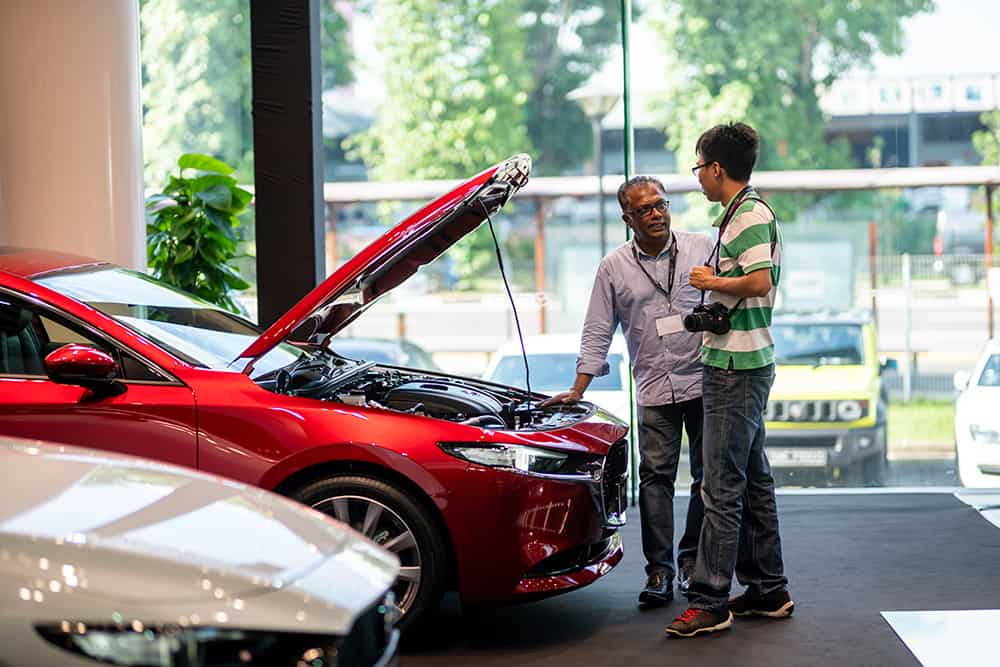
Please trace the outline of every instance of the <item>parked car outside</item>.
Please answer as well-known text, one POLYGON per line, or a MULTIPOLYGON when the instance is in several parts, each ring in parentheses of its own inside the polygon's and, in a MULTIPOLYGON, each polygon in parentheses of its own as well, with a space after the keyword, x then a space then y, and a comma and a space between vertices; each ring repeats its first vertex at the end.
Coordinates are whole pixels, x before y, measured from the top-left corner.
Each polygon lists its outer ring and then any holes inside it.
POLYGON ((399 559, 363 536, 320 513, 263 490, 175 466, 91 450, 0 437, 0 463, 5 481, 0 487, 0 641, 0 663, 9 667, 74 667, 88 664, 292 667, 307 663, 315 667, 354 665, 381 666, 396 665, 398 636, 390 590, 399 572, 399 559))
POLYGON ((946 276, 953 285, 964 286, 975 284, 982 280, 985 274, 986 267, 983 257, 985 250, 985 213, 969 209, 960 210, 942 209, 937 212, 936 231, 933 248, 935 258, 933 266, 935 272, 946 276))
POLYGON ((955 387, 960 392, 956 401, 954 426, 959 475, 963 486, 1000 488, 1000 389, 1000 339, 994 339, 989 343, 972 371, 958 371, 955 376, 955 387))
POLYGON ((0 249, 0 434, 31 437, 133 454, 196 468, 279 492, 347 523, 400 557, 401 571, 395 590, 403 632, 433 609, 445 590, 458 590, 464 603, 483 604, 532 599, 571 590, 595 581, 620 561, 623 553, 618 529, 625 521, 627 425, 587 404, 539 408, 540 394, 440 373, 402 369, 341 357, 328 347, 331 338, 387 293, 499 210, 527 180, 531 160, 517 156, 478 175, 419 210, 347 262, 266 330, 143 275, 96 260, 38 251, 0 249))
POLYGON ((330 344, 331 349, 339 355, 353 359, 372 361, 382 364, 434 371, 440 370, 429 353, 419 346, 409 341, 401 339, 357 338, 346 338, 336 337, 330 344))
MULTIPOLYGON (((525 337, 525 343, 532 390, 548 394, 556 394, 567 390, 575 379, 580 340, 579 334, 541 334, 525 337)), ((623 338, 616 334, 609 349, 608 360, 610 371, 608 375, 595 377, 585 394, 586 400, 603 408, 624 422, 630 422, 629 374, 630 369, 627 349, 623 338)), ((525 388, 525 372, 520 341, 515 339, 503 344, 493 355, 483 375, 484 379, 501 384, 525 388)))
POLYGON ((876 327, 870 317, 847 314, 829 315, 776 315, 771 329, 774 339, 776 362, 776 378, 766 410, 766 450, 772 467, 786 483, 856 481, 868 485, 882 484, 887 463, 887 393, 883 385, 877 350, 876 327))

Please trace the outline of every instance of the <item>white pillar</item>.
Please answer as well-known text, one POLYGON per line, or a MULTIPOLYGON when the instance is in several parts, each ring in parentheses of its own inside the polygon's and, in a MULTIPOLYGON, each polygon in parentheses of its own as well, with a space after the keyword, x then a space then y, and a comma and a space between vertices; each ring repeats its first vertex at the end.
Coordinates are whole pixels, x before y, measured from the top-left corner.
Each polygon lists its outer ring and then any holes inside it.
POLYGON ((0 4, 0 245, 26 246, 90 256, 141 269, 145 268, 145 229, 142 214, 143 182, 142 168, 138 0, 3 0, 0 4))

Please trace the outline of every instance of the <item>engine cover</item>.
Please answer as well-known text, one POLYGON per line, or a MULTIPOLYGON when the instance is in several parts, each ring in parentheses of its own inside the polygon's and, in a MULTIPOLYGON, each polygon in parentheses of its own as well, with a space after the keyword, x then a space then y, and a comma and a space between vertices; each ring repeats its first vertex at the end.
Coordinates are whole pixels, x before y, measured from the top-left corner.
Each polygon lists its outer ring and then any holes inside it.
POLYGON ((490 395, 470 387, 432 380, 424 380, 404 383, 388 391, 382 401, 389 408, 406 411, 418 404, 423 404, 425 412, 430 416, 441 418, 466 418, 487 415, 499 415, 502 409, 501 403, 490 395))

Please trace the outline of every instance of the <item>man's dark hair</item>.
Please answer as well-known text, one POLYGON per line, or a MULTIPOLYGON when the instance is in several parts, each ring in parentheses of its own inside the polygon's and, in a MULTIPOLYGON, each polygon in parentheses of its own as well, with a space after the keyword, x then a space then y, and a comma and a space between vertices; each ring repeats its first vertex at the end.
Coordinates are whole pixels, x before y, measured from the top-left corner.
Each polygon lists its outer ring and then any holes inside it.
POLYGON ((743 182, 748 182, 759 153, 759 135, 750 125, 738 122, 717 125, 705 131, 699 138, 696 145, 696 151, 701 154, 704 163, 718 162, 732 180, 743 182))
POLYGON ((628 190, 635 186, 645 184, 653 184, 662 191, 666 191, 661 181, 654 177, 646 175, 637 175, 622 183, 617 192, 617 197, 622 211, 626 213, 626 204, 625 197, 628 190))

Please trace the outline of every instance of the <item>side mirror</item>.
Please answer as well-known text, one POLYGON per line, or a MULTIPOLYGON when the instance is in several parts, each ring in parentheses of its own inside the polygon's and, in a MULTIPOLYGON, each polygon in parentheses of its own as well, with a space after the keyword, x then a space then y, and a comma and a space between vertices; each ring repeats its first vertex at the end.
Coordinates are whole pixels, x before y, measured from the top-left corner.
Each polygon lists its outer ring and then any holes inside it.
POLYGON ((884 373, 889 371, 898 372, 898 361, 894 358, 883 358, 880 363, 880 373, 884 373))
POLYGON ((117 380, 118 374, 118 365, 111 356, 93 347, 79 344, 67 344, 48 354, 44 360, 45 369, 50 379, 55 383, 80 386, 92 391, 95 399, 119 395, 126 391, 126 386, 117 380))
POLYGON ((971 373, 966 370, 958 370, 953 377, 953 384, 956 391, 961 392, 965 391, 971 378, 971 373))

